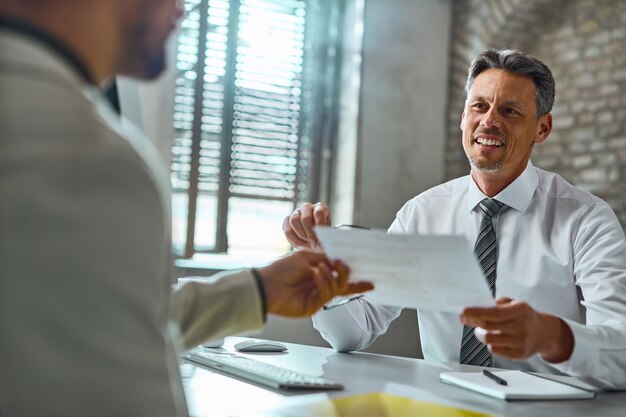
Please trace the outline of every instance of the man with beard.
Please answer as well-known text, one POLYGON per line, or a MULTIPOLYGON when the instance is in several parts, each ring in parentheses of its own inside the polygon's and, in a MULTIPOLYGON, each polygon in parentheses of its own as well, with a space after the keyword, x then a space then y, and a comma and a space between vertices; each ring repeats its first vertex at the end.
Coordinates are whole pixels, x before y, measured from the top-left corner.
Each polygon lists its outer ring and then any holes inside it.
MULTIPOLYGON (((474 246, 474 252, 498 303, 492 308, 466 308, 460 317, 454 314, 417 310, 424 359, 578 376, 604 388, 626 388, 626 245, 623 231, 611 208, 602 200, 569 184, 558 175, 535 168, 529 160, 534 146, 546 140, 552 128, 551 110, 555 93, 555 84, 550 69, 538 60, 516 50, 487 50, 478 55, 469 68, 464 111, 461 116, 462 144, 471 166, 470 175, 437 186, 410 200, 399 212, 388 232, 430 235, 464 235, 474 246)), ((314 325, 331 345, 339 351, 363 349, 372 343, 400 313, 399 308, 377 305, 362 298, 332 310, 318 313, 313 318, 314 325)), ((325 204, 305 205, 286 218, 282 228, 290 242, 297 247, 317 246, 313 225, 330 225, 330 212, 325 204)))
POLYGON ((334 296, 371 289, 371 283, 348 282, 348 271, 342 264, 329 262, 322 253, 296 253, 258 270, 223 274, 205 282, 190 282, 171 292, 171 250, 169 217, 168 170, 149 141, 115 114, 98 87, 118 73, 145 79, 155 78, 165 68, 164 43, 183 12, 175 0, 0 0, 0 258, 0 416, 187 416, 176 352, 224 335, 261 329, 268 312, 293 317, 310 315, 334 296))

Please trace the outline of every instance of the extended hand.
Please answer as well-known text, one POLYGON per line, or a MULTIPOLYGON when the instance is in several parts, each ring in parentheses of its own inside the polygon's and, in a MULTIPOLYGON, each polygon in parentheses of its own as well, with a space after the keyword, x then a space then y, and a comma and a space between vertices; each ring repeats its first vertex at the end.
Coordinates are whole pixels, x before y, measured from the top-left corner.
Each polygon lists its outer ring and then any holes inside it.
POLYGON ((331 263, 322 252, 304 251, 299 251, 277 261, 266 267, 259 269, 266 295, 266 305, 269 312, 288 317, 299 317, 311 315, 337 295, 345 295, 367 291, 373 289, 373 285, 369 282, 361 281, 348 282, 349 272, 348 268, 340 262, 331 263))
POLYGON ((562 362, 570 358, 573 348, 574 342, 571 330, 564 321, 557 317, 539 312, 530 307, 527 303, 506 298, 499 298, 495 307, 483 308, 476 307, 466 308, 459 318, 463 324, 484 329, 485 333, 475 332, 477 338, 488 346, 489 350, 494 354, 513 359, 524 359, 534 354, 540 354, 544 360, 554 363, 562 362))
POLYGON ((290 215, 285 218, 283 224, 283 231, 288 241, 296 248, 314 248, 318 246, 317 236, 313 230, 315 226, 329 226, 331 223, 330 210, 325 204, 319 202, 315 204, 305 203, 301 208, 297 209, 290 215))

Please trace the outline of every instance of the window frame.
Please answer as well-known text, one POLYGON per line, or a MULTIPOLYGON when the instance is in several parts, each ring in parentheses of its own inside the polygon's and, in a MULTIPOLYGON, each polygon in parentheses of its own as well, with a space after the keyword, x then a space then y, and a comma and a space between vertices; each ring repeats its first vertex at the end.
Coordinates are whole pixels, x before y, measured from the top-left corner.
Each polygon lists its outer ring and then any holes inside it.
MULTIPOLYGON (((308 114, 301 108, 299 117, 297 155, 300 162, 301 155, 308 155, 304 191, 296 189, 291 200, 294 207, 305 201, 330 201, 338 120, 342 54, 341 49, 342 19, 345 14, 345 0, 304 0, 306 4, 306 16, 316 14, 316 20, 335 26, 334 30, 321 30, 317 27, 317 33, 312 33, 314 25, 307 22, 305 27, 304 66, 315 55, 315 68, 323 68, 320 72, 310 68, 302 71, 303 85, 310 85, 312 99, 306 103, 311 107, 308 114), (304 149, 302 141, 305 129, 309 139, 308 149, 304 149), (320 3, 329 6, 323 8, 320 3)), ((197 76, 194 83, 194 105, 191 132, 191 160, 189 174, 186 238, 183 253, 176 253, 177 257, 191 259, 197 253, 228 253, 228 206, 231 197, 258 198, 267 201, 273 200, 288 201, 288 199, 249 195, 238 195, 230 191, 232 141, 234 122, 235 79, 234 72, 237 61, 238 36, 227 36, 225 77, 222 126, 220 134, 220 166, 217 194, 217 211, 214 249, 200 251, 195 243, 200 176, 200 159, 202 128, 203 102, 205 86, 203 76, 197 76)), ((209 30, 208 18, 210 0, 200 0, 195 7, 199 13, 198 44, 198 54, 194 69, 197 74, 204 74, 207 52, 206 41, 209 30)), ((238 34, 241 0, 229 0, 228 34, 238 34)), ((298 162, 296 166, 296 186, 300 183, 303 173, 298 162)))

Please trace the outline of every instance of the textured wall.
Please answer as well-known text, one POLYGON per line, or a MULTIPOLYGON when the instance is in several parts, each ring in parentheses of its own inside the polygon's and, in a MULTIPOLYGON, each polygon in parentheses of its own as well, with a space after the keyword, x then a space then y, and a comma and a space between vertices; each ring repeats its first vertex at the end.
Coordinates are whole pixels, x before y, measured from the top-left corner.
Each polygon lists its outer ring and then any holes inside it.
POLYGON ((409 198, 441 182, 444 176, 443 161, 444 155, 447 95, 449 56, 447 48, 450 36, 451 0, 365 0, 363 51, 358 143, 359 150, 355 191, 354 222, 377 228, 387 228, 393 221, 396 213, 409 198))
POLYGON ((463 89, 468 65, 475 54, 486 48, 511 47, 519 48, 540 59, 550 66, 556 79, 556 97, 554 109, 554 129, 550 137, 544 144, 536 146, 532 158, 536 166, 558 173, 575 185, 592 192, 608 201, 619 216, 622 224, 626 224, 626 1, 620 0, 460 0, 455 2, 451 62, 449 124, 446 148, 446 178, 452 178, 467 174, 469 167, 461 146, 459 122, 465 95, 463 89))

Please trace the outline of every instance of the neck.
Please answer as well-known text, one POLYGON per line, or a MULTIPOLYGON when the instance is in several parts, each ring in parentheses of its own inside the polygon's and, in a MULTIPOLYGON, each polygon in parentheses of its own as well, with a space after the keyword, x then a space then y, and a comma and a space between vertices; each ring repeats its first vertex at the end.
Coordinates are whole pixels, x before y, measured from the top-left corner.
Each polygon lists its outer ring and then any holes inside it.
POLYGON ((517 170, 507 174, 501 170, 494 172, 489 172, 481 171, 473 167, 471 169, 471 174, 472 178, 482 193, 489 197, 494 197, 507 187, 521 175, 527 166, 527 164, 517 170))
POLYGON ((10 19, 14 19, 35 27, 52 37, 62 44, 76 56, 86 68, 93 81, 97 84, 102 84, 111 77, 115 75, 119 46, 118 25, 116 25, 114 1, 97 1, 73 0, 58 2, 23 2, 19 0, 3 2, 0 6, 0 15, 10 19))

